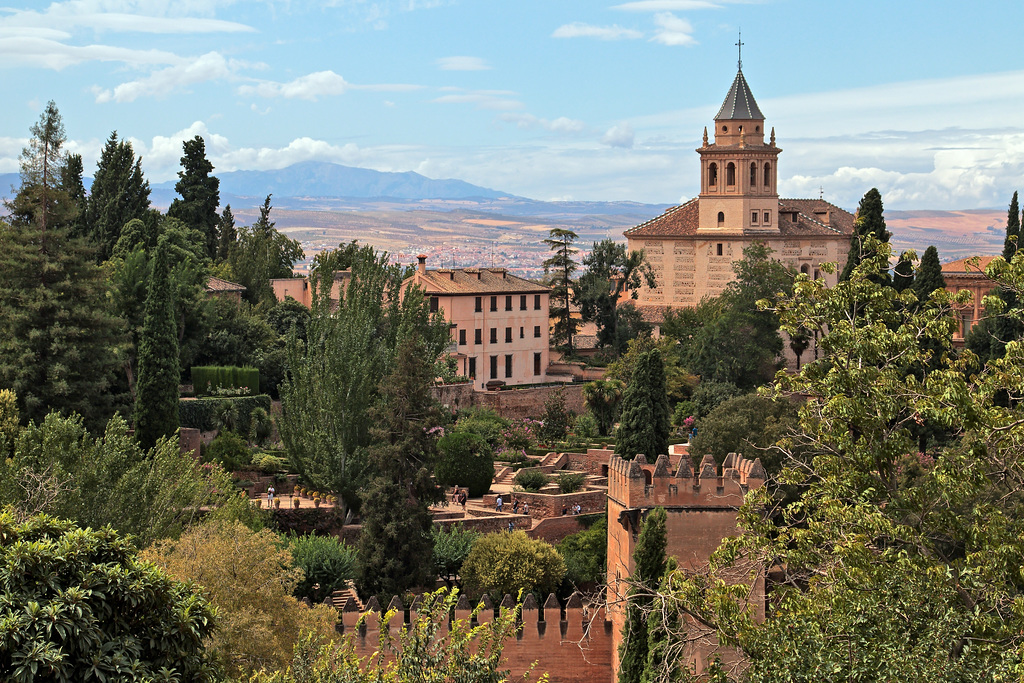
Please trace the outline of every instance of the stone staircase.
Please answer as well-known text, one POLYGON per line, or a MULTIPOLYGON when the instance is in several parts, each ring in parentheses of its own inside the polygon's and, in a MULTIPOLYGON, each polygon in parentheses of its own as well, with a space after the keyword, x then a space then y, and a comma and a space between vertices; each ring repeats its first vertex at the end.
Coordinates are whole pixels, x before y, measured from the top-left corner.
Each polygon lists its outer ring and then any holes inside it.
POLYGON ((360 612, 364 611, 365 607, 364 603, 359 598, 355 586, 352 580, 348 580, 344 589, 333 592, 329 599, 330 604, 340 611, 346 611, 347 606, 349 611, 353 611, 350 601, 354 604, 355 609, 360 612))

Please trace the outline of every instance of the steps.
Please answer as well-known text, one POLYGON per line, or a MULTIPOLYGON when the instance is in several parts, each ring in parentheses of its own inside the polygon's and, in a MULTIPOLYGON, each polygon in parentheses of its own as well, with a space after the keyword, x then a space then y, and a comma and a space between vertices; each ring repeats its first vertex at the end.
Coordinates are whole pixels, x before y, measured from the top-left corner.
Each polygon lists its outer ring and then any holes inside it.
POLYGON ((330 604, 340 611, 344 611, 350 600, 354 601, 355 606, 359 612, 363 612, 365 608, 364 604, 359 598, 353 581, 347 580, 345 589, 334 591, 330 597, 330 604))

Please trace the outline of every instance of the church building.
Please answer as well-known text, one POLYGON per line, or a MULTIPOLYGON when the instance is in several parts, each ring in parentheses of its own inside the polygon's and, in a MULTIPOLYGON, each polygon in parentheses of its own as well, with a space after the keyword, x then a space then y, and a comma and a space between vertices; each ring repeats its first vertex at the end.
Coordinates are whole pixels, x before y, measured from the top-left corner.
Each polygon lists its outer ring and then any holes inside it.
POLYGON ((731 263, 742 258, 744 248, 756 241, 765 242, 774 252, 773 257, 813 278, 825 277, 832 286, 838 276, 824 274, 820 264, 827 262, 845 264, 855 217, 850 213, 822 199, 779 199, 777 183, 780 150, 772 127, 767 143, 765 121, 743 74, 741 61, 738 72, 714 122, 714 142, 710 142, 706 127, 700 149, 701 184, 700 195, 626 231, 629 250, 644 250, 657 278, 656 288, 641 287, 636 302, 649 321, 660 322, 667 308, 695 306, 702 298, 718 296, 735 277, 731 263))

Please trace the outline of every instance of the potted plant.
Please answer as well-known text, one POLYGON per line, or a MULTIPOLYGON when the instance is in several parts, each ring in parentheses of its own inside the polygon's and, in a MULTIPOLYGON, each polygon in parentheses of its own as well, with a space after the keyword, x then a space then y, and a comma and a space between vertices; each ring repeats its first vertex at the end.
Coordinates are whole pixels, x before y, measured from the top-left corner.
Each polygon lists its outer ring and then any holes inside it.
POLYGON ((257 497, 254 501, 257 508, 262 508, 263 500, 257 497))
POLYGON ((296 498, 293 499, 293 508, 298 509, 300 506, 300 499, 296 497, 296 498))
POLYGON ((281 500, 279 497, 275 497, 274 501, 274 505, 275 509, 279 509, 281 506, 281 500))
POLYGON ((318 496, 313 499, 313 503, 315 508, 319 508, 321 504, 321 500, 318 496))

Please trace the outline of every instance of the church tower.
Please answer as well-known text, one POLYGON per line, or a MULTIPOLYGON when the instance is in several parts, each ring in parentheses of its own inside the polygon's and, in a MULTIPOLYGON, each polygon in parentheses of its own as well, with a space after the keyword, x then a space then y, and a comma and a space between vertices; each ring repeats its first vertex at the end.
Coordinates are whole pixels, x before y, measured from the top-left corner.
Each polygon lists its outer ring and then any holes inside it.
POLYGON ((740 61, 735 79, 714 121, 714 143, 709 143, 708 132, 705 127, 702 147, 695 150, 700 154, 701 178, 699 232, 706 233, 724 232, 757 235, 779 234, 779 199, 777 189, 777 163, 780 150, 775 144, 774 128, 766 145, 765 140, 765 121, 745 79, 740 61))

